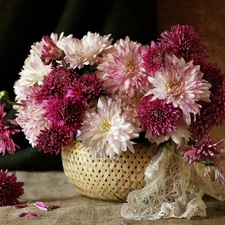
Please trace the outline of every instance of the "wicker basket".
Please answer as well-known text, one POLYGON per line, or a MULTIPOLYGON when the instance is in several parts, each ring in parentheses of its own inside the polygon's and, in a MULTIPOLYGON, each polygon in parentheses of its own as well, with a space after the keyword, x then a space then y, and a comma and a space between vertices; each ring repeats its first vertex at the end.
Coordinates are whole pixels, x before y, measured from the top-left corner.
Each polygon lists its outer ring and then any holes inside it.
POLYGON ((64 172, 68 179, 79 191, 81 193, 87 196, 98 199, 114 201, 125 201, 129 192, 143 188, 145 184, 145 179, 144 172, 152 157, 157 151, 158 146, 153 144, 152 145, 140 143, 134 146, 135 150, 134 154, 130 152, 125 152, 114 161, 111 161, 108 157, 102 158, 95 158, 92 153, 88 148, 83 146, 81 142, 76 141, 72 141, 67 148, 62 149, 62 161, 64 172))

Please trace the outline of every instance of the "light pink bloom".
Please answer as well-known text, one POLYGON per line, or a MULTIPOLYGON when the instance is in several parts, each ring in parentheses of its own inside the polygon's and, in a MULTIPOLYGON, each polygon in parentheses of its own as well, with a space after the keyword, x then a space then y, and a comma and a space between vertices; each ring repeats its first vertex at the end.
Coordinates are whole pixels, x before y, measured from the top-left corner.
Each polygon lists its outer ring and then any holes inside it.
POLYGON ((166 99, 167 103, 172 103, 175 107, 179 107, 183 112, 185 121, 189 126, 191 123, 191 114, 195 115, 199 113, 201 106, 198 101, 202 100, 210 103, 210 92, 209 90, 211 86, 207 81, 202 78, 203 74, 200 70, 200 66, 194 66, 191 61, 186 63, 183 58, 179 59, 175 56, 171 56, 167 55, 165 58, 165 64, 162 71, 156 73, 154 77, 149 77, 149 80, 154 87, 155 88, 150 89, 146 95, 153 95, 153 100, 157 98, 162 99, 166 99))
POLYGON ((128 95, 131 99, 133 97, 138 93, 145 93, 147 89, 148 83, 148 79, 145 70, 141 65, 142 61, 141 54, 142 50, 147 47, 145 47, 139 43, 131 41, 129 37, 126 37, 123 41, 123 39, 118 40, 110 50, 105 54, 103 54, 103 57, 97 68, 96 74, 103 80, 104 80, 103 87, 109 92, 114 95, 118 95, 122 96, 124 94, 128 95))
POLYGON ((101 97, 98 102, 97 108, 97 112, 87 112, 83 125, 81 129, 81 134, 79 137, 84 145, 88 145, 95 154, 97 156, 104 157, 102 156, 108 155, 113 160, 117 153, 118 155, 128 150, 134 152, 133 144, 132 139, 137 138, 139 135, 140 130, 133 127, 131 123, 126 121, 125 115, 121 114, 121 107, 120 102, 114 101, 111 98, 101 97))

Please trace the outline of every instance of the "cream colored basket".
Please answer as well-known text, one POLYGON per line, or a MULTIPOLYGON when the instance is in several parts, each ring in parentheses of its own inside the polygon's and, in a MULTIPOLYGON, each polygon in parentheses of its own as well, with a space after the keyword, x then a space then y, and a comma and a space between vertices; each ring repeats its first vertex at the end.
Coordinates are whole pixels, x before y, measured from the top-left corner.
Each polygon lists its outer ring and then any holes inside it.
POLYGON ((84 147, 81 142, 76 141, 72 141, 68 147, 62 149, 62 161, 64 172, 68 179, 79 191, 81 193, 87 196, 98 199, 116 201, 126 201, 127 196, 131 191, 143 188, 145 184, 145 179, 144 172, 152 157, 157 151, 158 146, 154 144, 145 144, 141 143, 134 145, 135 153, 125 152, 114 161, 111 161, 108 157, 102 158, 95 158, 91 151, 89 151, 88 147, 84 147))

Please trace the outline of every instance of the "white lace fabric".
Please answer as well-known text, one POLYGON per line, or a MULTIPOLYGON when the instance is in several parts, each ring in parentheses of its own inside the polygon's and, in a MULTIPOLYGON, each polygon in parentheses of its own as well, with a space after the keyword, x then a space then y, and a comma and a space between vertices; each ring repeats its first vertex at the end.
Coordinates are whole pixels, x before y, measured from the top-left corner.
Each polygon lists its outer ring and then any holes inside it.
POLYGON ((125 202, 121 209, 121 215, 127 219, 140 220, 156 220, 162 218, 184 218, 189 219, 194 216, 206 217, 206 206, 202 198, 205 193, 220 200, 225 200, 225 185, 220 185, 217 181, 212 181, 208 178, 204 177, 202 167, 197 165, 189 165, 183 160, 173 155, 170 151, 162 148, 152 160, 146 169, 145 174, 146 186, 142 189, 133 191, 128 195, 126 204, 125 202))

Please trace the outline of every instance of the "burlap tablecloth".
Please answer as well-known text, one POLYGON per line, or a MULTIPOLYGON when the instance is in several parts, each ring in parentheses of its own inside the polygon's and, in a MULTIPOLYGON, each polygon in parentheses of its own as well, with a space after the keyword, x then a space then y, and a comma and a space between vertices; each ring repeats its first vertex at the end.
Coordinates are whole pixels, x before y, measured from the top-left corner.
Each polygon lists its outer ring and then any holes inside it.
POLYGON ((10 206, 0 207, 0 224, 3 225, 77 225, 119 225, 123 222, 130 225, 144 225, 148 224, 155 225, 187 225, 185 224, 194 225, 220 225, 225 224, 225 206, 225 202, 221 202, 208 197, 204 198, 207 205, 207 218, 201 218, 197 217, 190 220, 180 219, 174 219, 151 221, 132 221, 124 219, 120 214, 120 210, 122 203, 97 200, 81 195, 67 180, 63 172, 58 171, 56 172, 28 172, 18 171, 17 173, 18 181, 22 181, 26 184, 24 187, 25 191, 24 195, 20 198, 20 202, 27 202, 42 201, 47 204, 60 206, 60 208, 50 211, 41 211, 30 203, 28 208, 16 209, 10 206), (27 210, 39 214, 39 217, 30 217, 26 216, 22 218, 18 217, 18 214, 27 210), (221 210, 218 210, 218 206, 221 210))

